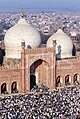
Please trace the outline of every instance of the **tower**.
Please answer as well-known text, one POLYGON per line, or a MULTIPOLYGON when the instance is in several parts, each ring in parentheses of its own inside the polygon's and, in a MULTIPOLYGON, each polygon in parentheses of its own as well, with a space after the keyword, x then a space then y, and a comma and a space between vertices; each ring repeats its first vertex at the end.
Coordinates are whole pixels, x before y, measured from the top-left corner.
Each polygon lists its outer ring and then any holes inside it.
POLYGON ((75 56, 76 54, 77 45, 78 43, 77 36, 76 32, 73 31, 71 34, 72 44, 73 42, 73 48, 72 55, 75 56))
POLYGON ((76 32, 73 31, 71 34, 71 38, 73 43, 76 48, 77 48, 77 42, 78 44, 77 36, 76 32))

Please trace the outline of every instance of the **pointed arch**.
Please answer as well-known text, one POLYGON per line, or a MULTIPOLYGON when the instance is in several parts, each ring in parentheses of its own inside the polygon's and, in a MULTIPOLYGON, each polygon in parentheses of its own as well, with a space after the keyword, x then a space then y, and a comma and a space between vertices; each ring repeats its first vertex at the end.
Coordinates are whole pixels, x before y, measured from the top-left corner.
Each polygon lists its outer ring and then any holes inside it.
POLYGON ((73 77, 73 82, 75 85, 79 85, 79 74, 75 74, 73 77))
POLYGON ((66 86, 71 84, 71 76, 69 75, 68 74, 65 78, 65 84, 66 86))
POLYGON ((3 83, 1 86, 1 94, 7 94, 8 93, 6 87, 6 83, 3 83))
POLYGON ((60 76, 59 75, 56 79, 56 87, 61 87, 62 83, 62 77, 60 76))
POLYGON ((43 84, 47 86, 48 86, 49 76, 50 76, 49 73, 49 64, 45 61, 41 59, 38 59, 38 60, 32 63, 30 67, 30 87, 35 87, 33 86, 39 84, 37 85, 42 84, 43 84), (34 75, 33 76, 33 74, 34 74, 34 75))
POLYGON ((12 83, 11 86, 11 93, 17 93, 18 92, 17 87, 17 82, 16 81, 12 83))

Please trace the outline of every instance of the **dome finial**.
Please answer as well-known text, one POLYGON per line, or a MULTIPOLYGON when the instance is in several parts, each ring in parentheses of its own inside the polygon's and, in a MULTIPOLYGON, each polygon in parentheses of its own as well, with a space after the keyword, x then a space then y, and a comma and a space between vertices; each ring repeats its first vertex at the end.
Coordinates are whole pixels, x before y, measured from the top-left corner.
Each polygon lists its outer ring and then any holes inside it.
POLYGON ((24 11, 22 7, 21 17, 23 18, 24 16, 24 11))
POLYGON ((58 25, 58 29, 62 29, 62 25, 59 21, 58 25))
POLYGON ((58 20, 58 29, 63 29, 63 24, 61 20, 58 20))

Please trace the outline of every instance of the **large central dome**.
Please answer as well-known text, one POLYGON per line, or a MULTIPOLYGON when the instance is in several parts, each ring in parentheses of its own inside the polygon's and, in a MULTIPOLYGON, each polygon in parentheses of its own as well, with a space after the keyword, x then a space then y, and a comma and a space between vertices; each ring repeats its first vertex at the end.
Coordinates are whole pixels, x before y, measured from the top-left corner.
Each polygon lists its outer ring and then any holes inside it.
POLYGON ((6 54, 6 58, 19 58, 20 60, 21 56, 21 44, 22 40, 25 41, 26 49, 29 48, 35 48, 39 46, 41 41, 40 35, 37 30, 27 23, 25 19, 24 18, 20 18, 20 19, 17 24, 10 28, 7 32, 4 39, 5 43, 6 54))

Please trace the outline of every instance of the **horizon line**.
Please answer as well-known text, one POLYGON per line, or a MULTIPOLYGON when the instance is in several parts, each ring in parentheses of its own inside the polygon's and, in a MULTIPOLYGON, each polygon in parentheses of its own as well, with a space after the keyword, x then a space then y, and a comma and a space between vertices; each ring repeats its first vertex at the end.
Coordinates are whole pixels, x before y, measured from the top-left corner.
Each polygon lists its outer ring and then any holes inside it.
MULTIPOLYGON (((66 9, 64 7, 64 9, 50 8, 24 8, 23 7, 24 11, 31 12, 80 12, 80 10, 76 10, 66 9)), ((0 12, 20 12, 22 9, 23 8, 0 8, 0 12)))

